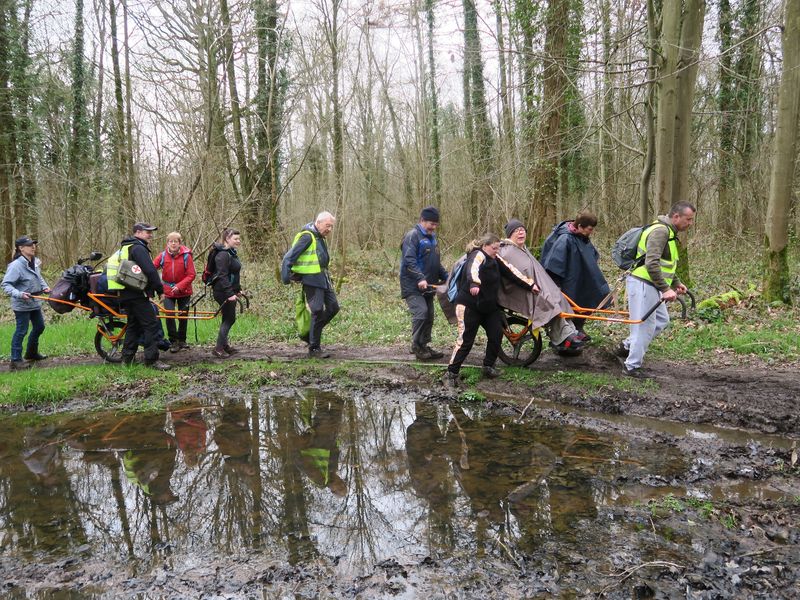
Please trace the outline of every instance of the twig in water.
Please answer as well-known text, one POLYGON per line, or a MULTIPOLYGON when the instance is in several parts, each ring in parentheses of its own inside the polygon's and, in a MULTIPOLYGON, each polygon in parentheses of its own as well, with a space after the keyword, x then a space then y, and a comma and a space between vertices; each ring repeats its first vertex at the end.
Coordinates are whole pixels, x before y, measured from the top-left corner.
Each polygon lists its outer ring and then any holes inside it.
POLYGON ((632 567, 620 573, 607 575, 610 577, 620 577, 619 581, 613 582, 601 590, 598 595, 602 596, 612 588, 618 586, 637 571, 644 568, 651 567, 658 567, 683 570, 685 567, 678 564, 665 561, 650 561, 652 562, 643 563, 634 567, 632 567))
POLYGON ((531 399, 515 422, 520 423, 524 417, 528 409, 532 404, 534 400, 532 397, 531 399))

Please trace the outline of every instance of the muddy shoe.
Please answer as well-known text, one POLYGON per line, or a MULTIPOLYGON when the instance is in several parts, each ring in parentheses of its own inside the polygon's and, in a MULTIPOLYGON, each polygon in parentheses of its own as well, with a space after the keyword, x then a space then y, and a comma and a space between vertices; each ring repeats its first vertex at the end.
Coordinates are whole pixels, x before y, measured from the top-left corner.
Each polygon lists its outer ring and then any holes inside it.
POLYGON ((218 348, 214 348, 212 351, 212 355, 218 358, 224 359, 229 357, 230 356, 226 353, 224 349, 218 348))
POLYGON ((324 359, 330 357, 330 354, 319 347, 315 348, 310 348, 308 352, 309 358, 324 359))
POLYGON ((414 346, 414 353, 417 360, 429 360, 433 358, 433 355, 429 349, 425 347, 419 346, 414 346))
POLYGON ((629 349, 625 347, 623 343, 619 343, 619 345, 614 348, 613 352, 615 356, 622 358, 627 358, 629 354, 629 349))
POLYGON ((634 368, 630 369, 626 367, 623 367, 623 374, 626 376, 637 379, 650 379, 650 376, 645 373, 641 368, 634 368))
POLYGON ((453 389, 457 389, 459 386, 459 376, 457 373, 453 373, 447 370, 443 378, 443 383, 446 388, 453 389))
POLYGON ((430 359, 440 359, 444 357, 443 353, 433 349, 429 346, 427 345, 426 344, 425 349, 430 355, 430 359))
POLYGON ((31 368, 31 364, 23 361, 24 360, 11 360, 10 363, 10 370, 23 370, 31 368))
POLYGON ((228 345, 224 347, 224 351, 229 355, 237 354, 241 351, 228 345))
POLYGON ((576 339, 577 339, 583 344, 589 344, 592 340, 591 336, 590 336, 586 333, 583 331, 579 330, 575 335, 576 339))
POLYGON ((179 352, 181 345, 177 342, 172 342, 168 352, 175 353, 179 352))
POLYGON ((25 360, 32 361, 39 361, 47 359, 47 355, 40 354, 39 352, 29 352, 24 355, 25 360))
POLYGON ((160 371, 164 371, 171 370, 172 366, 159 360, 149 363, 145 363, 145 366, 160 371))
POLYGON ((189 349, 190 347, 190 345, 185 341, 182 341, 178 342, 178 347, 181 349, 189 349))
POLYGON ((483 366, 481 370, 482 375, 487 378, 492 379, 499 377, 501 375, 501 371, 491 366, 483 366))

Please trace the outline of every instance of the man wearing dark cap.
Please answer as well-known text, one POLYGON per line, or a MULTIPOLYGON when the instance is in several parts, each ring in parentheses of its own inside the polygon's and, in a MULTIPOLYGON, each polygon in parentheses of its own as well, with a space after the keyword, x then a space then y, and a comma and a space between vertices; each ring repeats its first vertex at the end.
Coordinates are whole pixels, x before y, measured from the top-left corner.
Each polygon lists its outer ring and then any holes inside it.
POLYGON ((109 292, 119 294, 121 307, 127 314, 127 328, 122 351, 122 362, 127 365, 132 364, 141 338, 144 346, 144 364, 159 370, 169 370, 171 366, 159 361, 158 338, 159 323, 150 300, 154 293, 163 294, 163 284, 153 263, 148 244, 153 239, 153 232, 158 228, 147 223, 140 222, 133 225, 133 235, 122 240, 121 248, 109 258, 106 268, 109 292), (137 264, 149 282, 143 291, 125 286, 115 280, 122 260, 129 260, 137 264))
POLYGON ((405 234, 401 248, 401 259, 400 274, 401 296, 406 302, 412 317, 412 351, 419 360, 437 359, 443 357, 443 353, 433 350, 430 345, 434 316, 434 291, 430 286, 447 280, 448 273, 441 265, 439 248, 435 233, 441 217, 437 208, 430 206, 421 210, 419 222, 415 227, 405 234))

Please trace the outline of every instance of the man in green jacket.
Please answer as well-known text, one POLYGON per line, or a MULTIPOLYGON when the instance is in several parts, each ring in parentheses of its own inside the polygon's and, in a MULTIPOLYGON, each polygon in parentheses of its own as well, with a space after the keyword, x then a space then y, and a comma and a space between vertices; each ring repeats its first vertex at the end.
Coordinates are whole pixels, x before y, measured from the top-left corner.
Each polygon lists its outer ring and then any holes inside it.
POLYGON ((641 368, 644 356, 650 343, 669 324, 669 315, 665 303, 674 301, 678 295, 686 293, 687 289, 679 280, 676 274, 678 260, 677 233, 687 230, 694 222, 696 208, 688 202, 679 202, 672 207, 667 216, 661 216, 644 230, 640 238, 637 259, 644 257, 644 262, 628 275, 626 285, 630 319, 639 320, 661 299, 661 304, 644 322, 630 326, 630 334, 617 349, 617 354, 625 358, 623 373, 632 377, 645 378, 641 368))

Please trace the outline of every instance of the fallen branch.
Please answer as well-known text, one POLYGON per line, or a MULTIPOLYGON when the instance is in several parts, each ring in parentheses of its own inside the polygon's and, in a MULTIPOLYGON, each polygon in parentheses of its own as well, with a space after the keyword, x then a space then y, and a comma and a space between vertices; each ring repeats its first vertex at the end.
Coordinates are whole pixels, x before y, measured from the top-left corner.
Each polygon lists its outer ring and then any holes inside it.
POLYGON ((617 574, 609 574, 604 576, 611 577, 620 577, 619 581, 610 584, 604 588, 599 592, 599 596, 602 596, 611 589, 619 585, 639 570, 650 567, 657 567, 673 569, 684 569, 685 567, 678 564, 665 561, 650 561, 652 562, 643 563, 634 567, 629 568, 622 572, 617 574))

